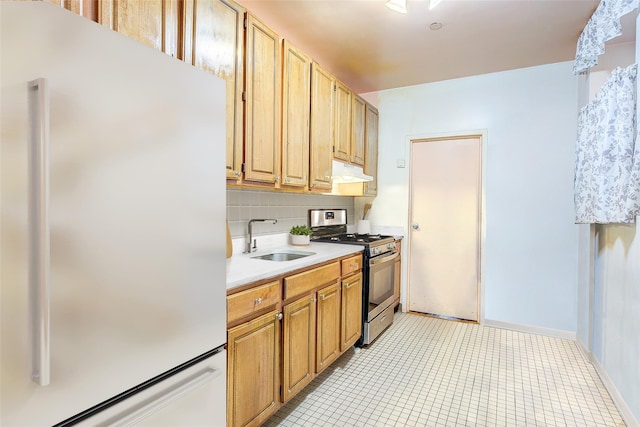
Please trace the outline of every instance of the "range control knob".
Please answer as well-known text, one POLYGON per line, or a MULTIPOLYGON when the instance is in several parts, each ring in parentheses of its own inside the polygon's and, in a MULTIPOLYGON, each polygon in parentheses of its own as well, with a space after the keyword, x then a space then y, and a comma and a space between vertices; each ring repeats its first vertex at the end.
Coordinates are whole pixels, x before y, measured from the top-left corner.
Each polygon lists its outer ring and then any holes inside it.
POLYGON ((375 248, 371 248, 371 255, 373 255, 374 256, 379 254, 380 252, 380 248, 378 247, 373 247, 375 248))

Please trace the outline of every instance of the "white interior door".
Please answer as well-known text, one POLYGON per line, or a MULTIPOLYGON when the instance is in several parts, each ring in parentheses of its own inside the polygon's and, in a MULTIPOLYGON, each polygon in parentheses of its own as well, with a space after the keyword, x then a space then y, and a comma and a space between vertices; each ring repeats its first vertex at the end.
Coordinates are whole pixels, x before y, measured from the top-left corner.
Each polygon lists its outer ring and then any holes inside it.
POLYGON ((409 262, 409 310, 476 321, 479 321, 479 283, 481 188, 481 140, 478 136, 455 139, 423 140, 411 141, 411 203, 410 214, 411 226, 409 262))

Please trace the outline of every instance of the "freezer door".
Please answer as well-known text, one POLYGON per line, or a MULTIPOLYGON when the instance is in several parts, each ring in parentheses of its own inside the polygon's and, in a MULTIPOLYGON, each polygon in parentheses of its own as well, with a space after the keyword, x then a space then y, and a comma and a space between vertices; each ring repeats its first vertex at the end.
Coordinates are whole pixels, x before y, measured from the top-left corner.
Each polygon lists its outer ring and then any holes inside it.
POLYGON ((2 380, 0 425, 52 425, 214 348, 226 342, 225 225, 226 211, 224 165, 225 129, 225 85, 224 81, 47 2, 0 2, 1 60, 1 245, 1 376, 2 380), (44 293, 38 288, 30 289, 30 254, 37 241, 29 241, 29 190, 31 174, 27 99, 28 81, 45 78, 49 91, 50 145, 48 171, 48 237, 50 241, 50 269, 44 293), (32 358, 49 360, 50 384, 43 387, 32 381, 32 358), (29 306, 35 302, 49 305, 49 329, 46 313, 29 321, 29 306), (49 351, 38 351, 38 343, 48 346, 49 351))
POLYGON ((225 427, 226 420, 226 350, 199 363, 142 392, 87 419, 76 425, 90 427, 123 426, 131 425, 154 427, 198 426, 225 427))

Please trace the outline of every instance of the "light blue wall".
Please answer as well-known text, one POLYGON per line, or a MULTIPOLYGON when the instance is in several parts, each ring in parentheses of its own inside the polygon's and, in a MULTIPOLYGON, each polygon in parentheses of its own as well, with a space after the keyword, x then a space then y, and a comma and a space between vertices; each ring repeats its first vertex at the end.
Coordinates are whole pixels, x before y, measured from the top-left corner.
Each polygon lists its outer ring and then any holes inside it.
POLYGON ((452 133, 469 130, 486 129, 488 133, 486 172, 486 223, 485 260, 483 275, 484 295, 484 317, 491 320, 576 332, 577 255, 578 233, 574 224, 573 193, 574 146, 576 133, 578 86, 571 62, 560 63, 383 91, 377 94, 380 114, 379 143, 379 192, 369 216, 372 223, 407 227, 409 196, 409 169, 397 167, 397 160, 404 160, 409 167, 409 140, 439 133, 452 133))
POLYGON ((593 332, 593 344, 592 353, 625 402, 635 418, 637 424, 640 419, 640 233, 637 224, 632 225, 608 225, 596 226, 596 254, 594 291, 593 332))

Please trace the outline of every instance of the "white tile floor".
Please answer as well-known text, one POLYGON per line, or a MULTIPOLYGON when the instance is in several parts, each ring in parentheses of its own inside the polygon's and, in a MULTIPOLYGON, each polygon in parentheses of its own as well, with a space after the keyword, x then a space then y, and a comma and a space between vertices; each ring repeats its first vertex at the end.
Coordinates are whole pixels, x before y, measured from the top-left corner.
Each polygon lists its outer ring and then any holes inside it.
POLYGON ((586 360, 575 342, 571 341, 410 314, 397 313, 392 326, 367 349, 351 349, 273 416, 265 426, 495 426, 610 426, 614 427, 625 426, 620 415, 592 365, 586 360))

